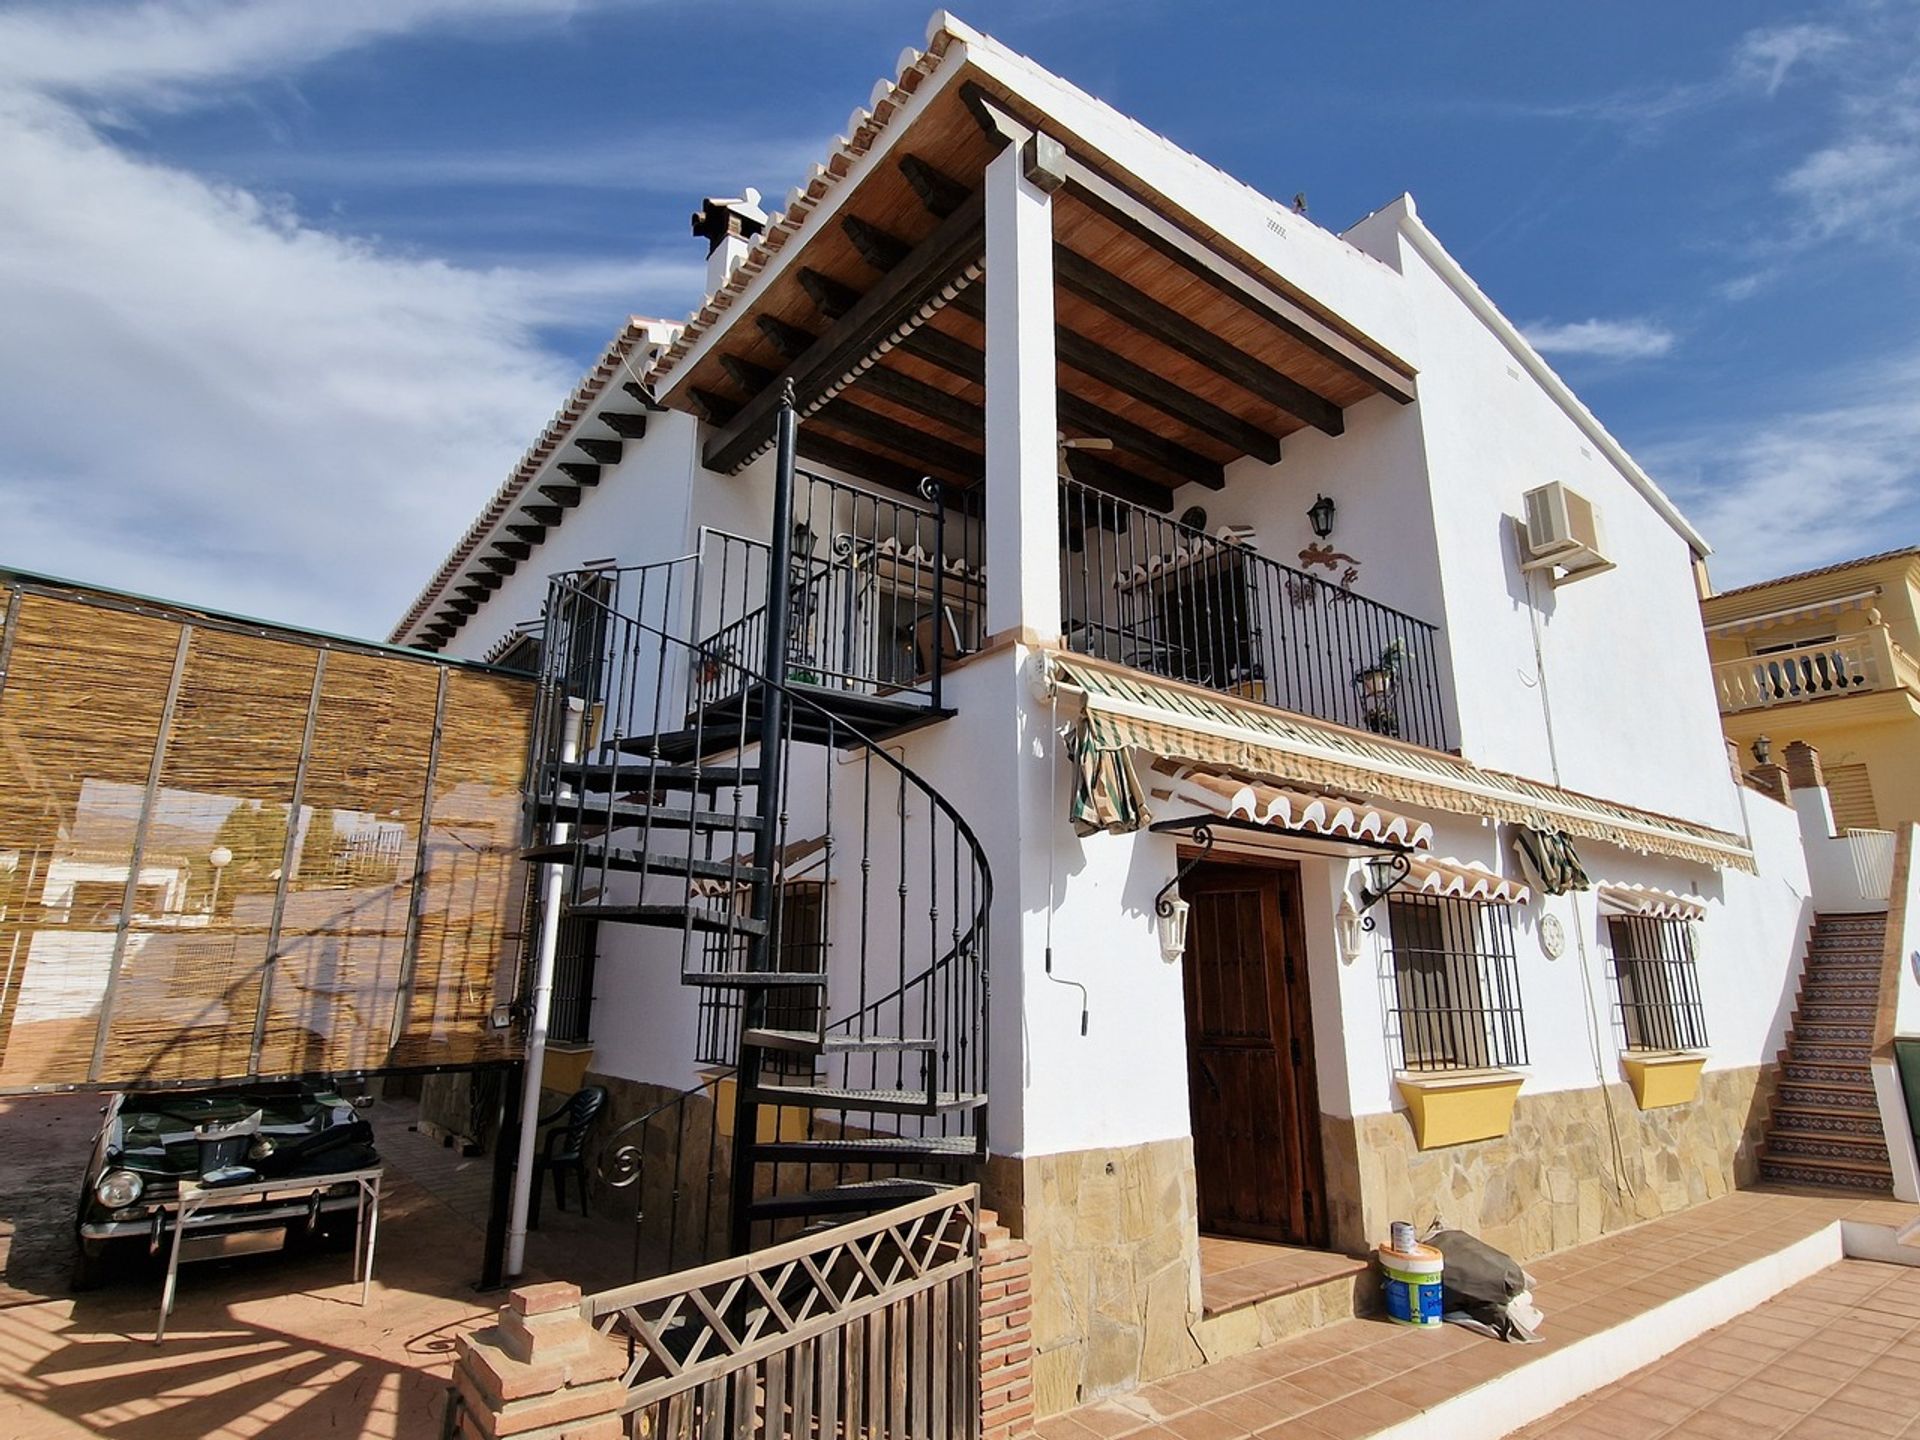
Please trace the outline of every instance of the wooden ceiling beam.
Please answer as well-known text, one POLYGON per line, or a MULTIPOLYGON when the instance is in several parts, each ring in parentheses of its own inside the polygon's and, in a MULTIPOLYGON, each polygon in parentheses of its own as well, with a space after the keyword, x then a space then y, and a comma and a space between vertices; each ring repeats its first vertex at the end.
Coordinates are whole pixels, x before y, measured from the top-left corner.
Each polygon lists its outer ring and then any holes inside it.
POLYGON ((613 430, 624 439, 635 440, 643 438, 646 433, 648 416, 643 413, 616 411, 602 411, 595 417, 603 424, 613 430))
POLYGON ((531 545, 537 545, 543 542, 548 528, 540 524, 508 524, 504 528, 509 533, 531 545))
POLYGON ((492 555, 476 556, 477 563, 502 577, 510 576, 518 569, 518 562, 509 557, 492 555))
MULTIPOLYGON (((1056 353, 1060 362, 1096 380, 1270 465, 1281 459, 1280 438, 1193 394, 1157 374, 1062 326, 1056 326, 1056 353)), ((935 353, 953 353, 941 343, 951 338, 923 327, 904 343, 945 368, 953 368, 935 353), (939 338, 922 347, 920 341, 931 333, 939 338)), ((985 286, 975 285, 962 290, 951 303, 954 308, 984 324, 985 312, 985 286)))
POLYGON ((490 588, 475 584, 463 584, 455 587, 456 594, 482 604, 491 598, 492 592, 490 588))
POLYGON ((557 528, 564 518, 563 511, 556 506, 533 504, 523 504, 520 513, 535 523, 550 528, 557 528))
POLYGON ((963 204, 969 192, 968 187, 918 156, 909 154, 901 157, 897 165, 927 211, 940 219, 950 215, 963 204))
MULTIPOLYGON (((1118 447, 1214 490, 1225 487, 1223 465, 1068 391, 1059 390, 1055 401, 1061 422, 1113 440, 1118 447)), ((979 349, 948 335, 923 327, 904 343, 907 350, 973 382, 983 384, 985 356, 979 349)), ((898 380, 953 401, 957 398, 877 365, 861 375, 855 387, 869 387, 886 396, 885 387, 898 380)), ((903 394, 886 395, 902 404, 915 405, 936 418, 946 418, 903 394)), ((1183 412, 1167 411, 1183 421, 1188 418, 1183 412)), ((967 407, 977 418, 981 413, 967 407)))
POLYGON ((504 578, 486 570, 468 571, 463 577, 463 582, 480 588, 490 593, 499 589, 504 583, 504 578))
POLYGON ((596 463, 607 465, 617 464, 622 457, 623 447, 621 440, 609 440, 592 437, 576 437, 572 443, 596 463))
POLYGON ((496 540, 489 543, 491 549, 516 561, 529 559, 532 552, 532 546, 520 540, 496 540))
POLYGON ((1060 287, 1095 305, 1114 318, 1331 436, 1342 434, 1344 426, 1340 407, 1232 344, 1057 242, 1054 251, 1055 277, 1060 287))
POLYGON ((861 375, 853 388, 870 393, 911 409, 969 435, 985 437, 985 411, 961 397, 881 365, 875 365, 861 375))
POLYGON ((740 413, 742 406, 737 402, 716 392, 694 386, 689 392, 690 397, 707 421, 718 426, 728 425, 740 413))
POLYGON ((757 326, 784 358, 792 360, 804 355, 820 338, 812 332, 771 315, 763 314, 755 318, 757 326))
POLYGON ((856 478, 888 487, 907 495, 919 497, 919 485, 926 472, 890 458, 872 454, 851 443, 803 426, 798 432, 796 448, 802 458, 843 471, 856 478))
POLYGON ((564 510, 576 507, 580 504, 582 492, 579 487, 571 485, 543 484, 538 487, 540 493, 564 510))
POLYGON ((818 311, 828 320, 837 320, 848 312, 860 298, 862 292, 809 267, 803 267, 799 273, 799 283, 818 311))
POLYGON ((1123 467, 1080 450, 1068 450, 1067 465, 1075 479, 1127 501, 1168 514, 1172 508, 1172 491, 1123 467))
POLYGON ((749 395, 755 395, 778 379, 776 371, 730 354, 721 354, 718 361, 731 380, 749 395))
POLYGON ((447 598, 442 601, 442 610, 463 616, 469 616, 477 612, 480 607, 480 602, 464 598, 447 598))
POLYGON ((797 402, 803 409, 819 398, 851 368, 860 363, 925 301, 926 295, 944 285, 966 267, 978 261, 984 250, 984 196, 978 191, 970 199, 827 329, 807 354, 789 363, 779 382, 758 394, 702 452, 705 467, 727 474, 736 470, 768 442, 787 379, 793 381, 797 402))
POLYGON ((948 441, 926 434, 898 421, 850 402, 851 390, 843 393, 816 415, 815 420, 873 441, 905 455, 924 460, 931 467, 975 478, 979 477, 984 465, 984 457, 948 441))
POLYGON ((621 390, 631 398, 640 403, 650 412, 661 412, 665 410, 644 387, 633 381, 622 382, 621 390))
POLYGON ((841 225, 863 260, 873 269, 883 272, 890 272, 905 261, 912 252, 912 244, 857 216, 849 215, 842 218, 841 225))
POLYGON ((578 462, 562 461, 556 464, 556 468, 569 479, 583 487, 598 486, 600 475, 600 467, 595 464, 587 464, 578 462))

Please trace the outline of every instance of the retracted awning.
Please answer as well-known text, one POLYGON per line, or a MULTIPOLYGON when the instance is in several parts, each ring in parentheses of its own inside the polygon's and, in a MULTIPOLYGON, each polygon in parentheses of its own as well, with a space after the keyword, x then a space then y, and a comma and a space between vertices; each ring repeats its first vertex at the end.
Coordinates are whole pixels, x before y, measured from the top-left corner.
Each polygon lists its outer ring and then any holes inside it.
POLYGON ((1530 900, 1530 888, 1523 882, 1503 876, 1476 862, 1430 856, 1411 856, 1409 876, 1393 893, 1407 892, 1442 897, 1525 905, 1530 900))
POLYGON ((1280 786, 1301 785, 1569 833, 1641 853, 1660 854, 1699 864, 1753 872, 1753 852, 1738 835, 1471 764, 1463 759, 1308 719, 1068 653, 1050 652, 1046 659, 1053 682, 1085 696, 1085 709, 1075 747, 1083 778, 1075 799, 1075 823, 1117 831, 1145 824, 1144 798, 1124 759, 1128 749, 1244 775, 1256 775, 1280 786), (1082 809, 1083 801, 1125 797, 1125 803, 1082 809), (1089 775, 1097 776, 1098 790, 1089 791, 1089 775))
POLYGON ((1194 806, 1225 819, 1240 820, 1285 831, 1416 849, 1430 848, 1433 830, 1430 825, 1367 802, 1323 793, 1311 793, 1170 762, 1155 765, 1153 795, 1175 803, 1194 806))
POLYGON ((1706 917, 1706 905, 1702 898, 1644 885, 1603 883, 1596 889, 1597 900, 1603 913, 1665 919, 1702 920, 1706 917))

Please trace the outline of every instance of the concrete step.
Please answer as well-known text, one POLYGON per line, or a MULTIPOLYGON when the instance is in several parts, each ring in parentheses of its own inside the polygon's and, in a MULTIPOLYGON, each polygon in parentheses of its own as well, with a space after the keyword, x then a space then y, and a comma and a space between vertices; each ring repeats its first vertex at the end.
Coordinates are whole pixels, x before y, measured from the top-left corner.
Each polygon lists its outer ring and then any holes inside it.
POLYGON ((1879 1195, 1892 1194, 1891 1172, 1884 1166, 1792 1155, 1775 1155, 1763 1148, 1760 1159, 1762 1178, 1778 1183, 1879 1195))
POLYGON ((1790 1156, 1862 1163, 1890 1172, 1886 1142, 1882 1137, 1834 1131, 1775 1128, 1770 1131, 1765 1146, 1765 1153, 1771 1156, 1790 1156))

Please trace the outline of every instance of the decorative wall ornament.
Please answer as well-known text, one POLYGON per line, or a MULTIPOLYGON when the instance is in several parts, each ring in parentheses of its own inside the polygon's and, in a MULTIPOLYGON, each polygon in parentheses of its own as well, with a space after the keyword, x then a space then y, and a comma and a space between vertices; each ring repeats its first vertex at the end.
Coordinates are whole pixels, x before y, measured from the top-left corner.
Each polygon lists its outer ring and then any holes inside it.
POLYGON ((1557 960, 1564 954, 1566 940, 1564 927, 1558 916, 1551 914, 1543 914, 1538 921, 1538 934, 1542 950, 1549 960, 1557 960))

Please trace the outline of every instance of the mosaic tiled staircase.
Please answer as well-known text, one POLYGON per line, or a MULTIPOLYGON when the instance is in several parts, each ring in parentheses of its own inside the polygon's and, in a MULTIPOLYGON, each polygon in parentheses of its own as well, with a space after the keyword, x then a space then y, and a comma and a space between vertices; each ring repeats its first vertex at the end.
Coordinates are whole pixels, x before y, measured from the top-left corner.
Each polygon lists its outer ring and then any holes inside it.
POLYGON ((1868 1065, 1880 984, 1885 915, 1817 915, 1806 965, 1782 1060, 1782 1076, 1760 1159, 1762 1176, 1771 1181, 1876 1194, 1891 1194, 1891 1168, 1868 1065))

